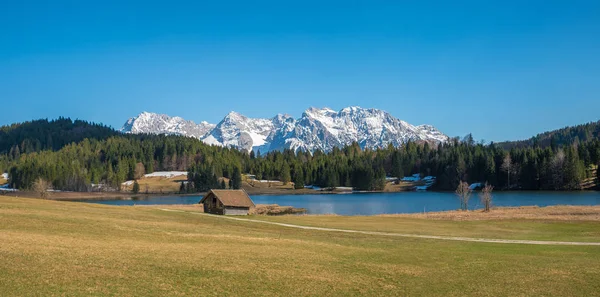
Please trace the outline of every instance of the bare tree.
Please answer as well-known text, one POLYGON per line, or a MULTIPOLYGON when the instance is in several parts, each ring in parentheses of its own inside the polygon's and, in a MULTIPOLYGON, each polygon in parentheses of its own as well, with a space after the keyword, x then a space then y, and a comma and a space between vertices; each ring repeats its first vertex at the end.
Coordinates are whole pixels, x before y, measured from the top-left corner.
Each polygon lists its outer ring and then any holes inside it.
POLYGON ((178 164, 179 159, 176 153, 171 157, 169 164, 168 162, 169 170, 178 170, 178 164))
POLYGON ((38 178, 33 184, 32 190, 33 189, 40 197, 40 198, 44 199, 48 198, 48 189, 50 185, 50 183, 42 178, 38 178))
POLYGON ((502 164, 501 167, 502 170, 507 173, 507 181, 508 189, 510 189, 510 174, 513 166, 512 165, 512 161, 509 153, 508 152, 504 159, 502 164))
POLYGON ((563 186, 564 180, 565 165, 566 161, 566 156, 563 150, 559 149, 552 159, 551 163, 553 184, 555 189, 559 189, 563 186))
POLYGON ((461 181, 458 186, 455 192, 459 199, 461 204, 461 210, 465 211, 468 210, 468 202, 470 198, 472 191, 467 182, 461 181))
POLYGON ((145 168, 143 163, 139 162, 135 165, 134 178, 135 180, 139 179, 143 177, 145 173, 145 168))
POLYGON ((489 185, 486 181, 486 183, 480 194, 480 198, 482 203, 484 206, 484 211, 489 213, 492 202, 492 196, 493 186, 489 185))

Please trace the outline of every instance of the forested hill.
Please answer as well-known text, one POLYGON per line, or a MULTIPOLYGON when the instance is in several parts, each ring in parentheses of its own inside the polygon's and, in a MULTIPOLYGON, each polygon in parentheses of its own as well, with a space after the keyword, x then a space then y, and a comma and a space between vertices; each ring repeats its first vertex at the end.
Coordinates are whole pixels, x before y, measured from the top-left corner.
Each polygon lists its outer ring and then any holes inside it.
POLYGON ((117 190, 124 181, 137 178, 140 173, 166 170, 189 171, 189 188, 185 191, 200 191, 219 186, 216 181, 221 177, 238 178, 240 173, 250 173, 261 179, 277 179, 294 182, 296 186, 313 185, 324 187, 352 187, 359 190, 381 190, 385 186, 386 176, 401 177, 417 173, 436 176, 438 190, 454 190, 460 181, 474 182, 488 182, 498 189, 547 190, 579 190, 594 184, 598 173, 596 169, 600 161, 600 141, 597 136, 597 123, 559 130, 564 132, 549 132, 545 139, 558 139, 552 146, 531 145, 513 146, 509 151, 496 144, 489 145, 477 144, 470 140, 461 141, 457 139, 435 146, 424 143, 409 142, 401 147, 390 146, 375 150, 363 150, 357 143, 341 148, 335 147, 330 153, 316 152, 273 151, 263 155, 248 154, 234 149, 207 145, 195 138, 179 136, 122 134, 106 126, 62 118, 51 122, 43 120, 2 128, 0 138, 3 151, 0 155, 0 172, 8 171, 11 186, 22 189, 30 188, 38 178, 48 180, 56 190, 92 191, 92 184, 103 184, 117 190))
POLYGON ((527 140, 502 142, 497 144, 501 147, 506 149, 532 147, 539 147, 543 148, 548 147, 556 148, 562 146, 568 146, 573 144, 586 143, 595 139, 600 139, 600 121, 584 124, 560 129, 539 134, 527 140))
POLYGON ((91 139, 102 140, 120 134, 120 133, 109 127, 102 125, 79 120, 74 121, 69 118, 62 117, 55 120, 42 119, 0 127, 0 154, 7 154, 16 160, 20 154, 27 153, 36 152, 44 150, 58 150, 70 143, 78 143, 85 139, 91 139))

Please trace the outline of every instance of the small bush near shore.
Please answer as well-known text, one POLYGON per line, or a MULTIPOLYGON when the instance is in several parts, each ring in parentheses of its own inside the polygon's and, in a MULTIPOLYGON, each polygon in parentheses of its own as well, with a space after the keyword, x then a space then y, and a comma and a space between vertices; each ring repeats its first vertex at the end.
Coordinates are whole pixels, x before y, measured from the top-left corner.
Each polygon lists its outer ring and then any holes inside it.
POLYGON ((250 214, 261 215, 277 215, 298 214, 302 214, 306 213, 306 209, 302 208, 296 208, 289 206, 280 206, 276 204, 272 204, 270 205, 258 205, 250 211, 250 214))

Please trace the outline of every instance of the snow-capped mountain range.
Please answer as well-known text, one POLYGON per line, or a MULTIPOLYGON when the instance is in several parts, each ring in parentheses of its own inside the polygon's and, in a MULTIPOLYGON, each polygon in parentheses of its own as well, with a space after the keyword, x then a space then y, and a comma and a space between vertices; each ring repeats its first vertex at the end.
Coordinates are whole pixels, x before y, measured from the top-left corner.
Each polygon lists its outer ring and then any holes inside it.
POLYGON ((298 120, 288 115, 280 114, 270 119, 250 118, 236 112, 229 112, 222 121, 215 125, 205 122, 198 124, 179 117, 171 117, 166 115, 144 112, 137 116, 128 120, 120 130, 125 133, 173 134, 194 137, 208 144, 232 147, 248 151, 252 150, 264 152, 276 150, 291 149, 311 152, 318 150, 327 152, 336 147, 342 147, 350 144, 355 141, 363 148, 373 149, 386 147, 390 144, 400 146, 408 141, 423 141, 433 143, 447 142, 448 137, 430 125, 414 126, 398 119, 383 110, 354 107, 348 107, 336 112, 328 108, 310 108, 305 111, 298 120))
POLYGON ((187 121, 180 117, 171 117, 167 115, 145 112, 143 112, 136 117, 131 118, 125 123, 121 129, 121 132, 137 134, 141 133, 156 134, 169 134, 182 135, 199 138, 205 135, 213 129, 216 125, 205 122, 204 121, 199 124, 197 124, 192 121, 187 121))

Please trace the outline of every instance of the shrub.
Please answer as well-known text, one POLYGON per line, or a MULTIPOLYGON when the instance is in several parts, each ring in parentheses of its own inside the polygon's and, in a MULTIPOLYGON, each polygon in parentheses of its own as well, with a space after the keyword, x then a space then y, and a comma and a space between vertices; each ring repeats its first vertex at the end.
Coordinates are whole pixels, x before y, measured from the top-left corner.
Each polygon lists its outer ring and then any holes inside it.
POLYGON ((492 196, 493 186, 492 186, 487 183, 486 183, 480 194, 481 201, 484 206, 484 211, 489 213, 492 202, 492 196))
POLYGON ((40 196, 40 198, 44 199, 48 198, 48 189, 50 185, 50 183, 42 178, 39 178, 34 181, 32 189, 40 196))

